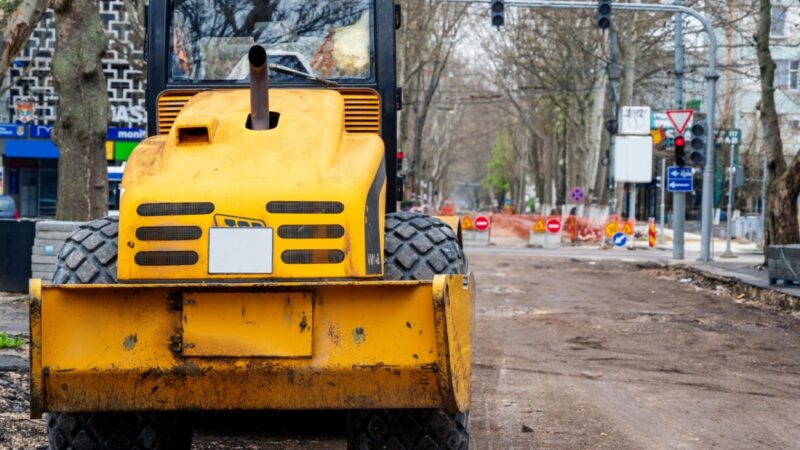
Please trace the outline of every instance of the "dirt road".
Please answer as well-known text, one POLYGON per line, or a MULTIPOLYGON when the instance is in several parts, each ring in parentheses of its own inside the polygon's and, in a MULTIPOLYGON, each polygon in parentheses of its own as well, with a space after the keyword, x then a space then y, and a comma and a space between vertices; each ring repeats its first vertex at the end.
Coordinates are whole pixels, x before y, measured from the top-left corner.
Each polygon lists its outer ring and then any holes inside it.
MULTIPOLYGON (((470 261, 478 282, 477 317, 474 336, 473 399, 470 428, 475 449, 578 449, 718 449, 800 448, 800 318, 745 306, 721 291, 704 290, 664 275, 663 271, 612 261, 594 263, 519 254, 491 254, 473 254, 470 261)), ((279 417, 267 415, 243 415, 221 424, 206 420, 196 434, 196 449, 247 448, 345 448, 341 413, 279 417)), ((25 399, 17 388, 27 383, 22 376, 0 371, 0 436, 0 447, 34 448, 45 443, 42 422, 26 420, 19 410, 25 399)))

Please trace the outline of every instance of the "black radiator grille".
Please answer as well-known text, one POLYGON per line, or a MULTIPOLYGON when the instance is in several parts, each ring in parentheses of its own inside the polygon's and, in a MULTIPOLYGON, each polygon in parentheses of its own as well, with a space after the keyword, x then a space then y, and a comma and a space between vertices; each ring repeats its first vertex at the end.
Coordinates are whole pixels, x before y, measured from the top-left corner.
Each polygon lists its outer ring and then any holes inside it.
POLYGON ((151 251, 147 252, 138 252, 134 258, 136 264, 143 266, 172 266, 193 265, 198 262, 198 254, 193 251, 151 251))
POLYGON ((344 228, 339 225, 284 225, 279 227, 278 232, 278 236, 285 239, 332 239, 344 237, 344 228))
POLYGON ((332 264, 341 263, 344 259, 345 255, 343 251, 339 250, 285 250, 281 256, 281 260, 286 264, 332 264))
POLYGON ((215 207, 212 203, 206 202, 191 203, 186 202, 182 203, 152 203, 142 204, 138 206, 137 211, 138 215, 143 216, 165 216, 188 215, 201 215, 210 214, 214 211, 215 207))
POLYGON ((265 206, 268 212, 276 214, 337 214, 342 213, 344 209, 344 205, 340 202, 322 201, 274 201, 269 203, 265 206))
POLYGON ((196 240, 200 238, 202 234, 201 228, 196 226, 157 226, 153 227, 141 227, 136 230, 136 238, 143 241, 173 241, 196 240))

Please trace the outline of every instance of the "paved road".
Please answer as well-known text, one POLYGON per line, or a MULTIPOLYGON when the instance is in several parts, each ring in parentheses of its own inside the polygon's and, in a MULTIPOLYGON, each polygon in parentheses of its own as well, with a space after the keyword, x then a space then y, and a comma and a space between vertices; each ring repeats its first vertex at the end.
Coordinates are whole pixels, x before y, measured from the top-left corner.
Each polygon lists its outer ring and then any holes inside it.
MULTIPOLYGON (((722 291, 703 290, 670 278, 667 272, 636 262, 555 258, 529 252, 471 251, 471 265, 478 280, 477 316, 474 334, 473 407, 471 418, 473 448, 480 449, 642 449, 777 449, 800 448, 800 318, 743 306, 722 291)), ((204 418, 194 440, 196 449, 302 448, 345 449, 342 414, 329 413, 312 415, 241 415, 227 421, 204 418)), ((0 434, 0 448, 12 446, 30 448, 43 442, 43 423, 25 419, 22 410, 25 395, 15 388, 25 387, 25 377, 0 371, 0 434)))

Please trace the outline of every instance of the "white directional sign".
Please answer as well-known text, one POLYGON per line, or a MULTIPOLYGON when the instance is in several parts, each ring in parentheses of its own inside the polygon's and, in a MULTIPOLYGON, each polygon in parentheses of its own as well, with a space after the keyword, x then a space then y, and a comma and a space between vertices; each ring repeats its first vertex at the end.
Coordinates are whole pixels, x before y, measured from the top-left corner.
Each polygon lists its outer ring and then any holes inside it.
POLYGON ((614 178, 619 182, 648 183, 652 181, 652 159, 653 157, 652 138, 649 134, 648 136, 620 136, 616 137, 614 163, 614 178))
POLYGON ((625 106, 620 108, 619 127, 618 135, 650 135, 650 124, 651 108, 646 106, 625 106))
POLYGON ((669 110, 665 112, 670 120, 678 134, 682 134, 690 122, 694 112, 693 110, 669 110))

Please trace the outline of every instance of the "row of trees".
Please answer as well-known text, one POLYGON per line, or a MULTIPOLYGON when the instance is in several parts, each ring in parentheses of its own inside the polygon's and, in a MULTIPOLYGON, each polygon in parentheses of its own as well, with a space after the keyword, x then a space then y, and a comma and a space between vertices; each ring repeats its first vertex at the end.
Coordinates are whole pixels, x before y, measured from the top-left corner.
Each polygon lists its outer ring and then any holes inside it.
MULTIPOLYGON (((407 168, 408 192, 432 203, 453 189, 456 182, 483 180, 487 199, 501 200, 509 193, 516 211, 524 210, 526 196, 533 191, 540 204, 560 205, 570 186, 584 186, 592 200, 602 205, 609 202, 606 159, 607 137, 603 125, 609 117, 610 81, 606 69, 609 51, 606 37, 594 27, 591 14, 522 9, 509 13, 504 30, 489 29, 488 12, 435 0, 400 0, 406 21, 398 36, 398 83, 405 88, 406 107, 399 118, 401 148, 411 157, 407 168)), ((5 2, 0 12, 3 34, 0 43, 0 71, 7 71, 48 6, 56 16, 57 45, 52 68, 60 103, 54 138, 61 152, 58 217, 83 220, 105 214, 106 204, 104 141, 109 111, 100 59, 108 47, 95 0, 14 0, 5 2)), ((732 125, 732 75, 746 75, 750 68, 738 66, 731 56, 735 45, 757 46, 762 91, 760 136, 769 155, 770 186, 769 191, 768 237, 777 242, 795 241, 798 234, 796 198, 800 188, 800 161, 785 161, 774 101, 775 64, 769 52, 771 0, 727 2, 704 6, 727 37, 721 125, 732 125), (756 35, 734 38, 748 32, 754 19, 758 23, 756 35)), ((620 43, 621 83, 616 94, 621 105, 642 103, 667 108, 672 77, 671 71, 672 16, 661 14, 619 14, 614 17, 620 43)), ((704 41, 691 34, 687 40, 688 79, 702 80, 704 41)), ((144 1, 129 1, 135 39, 145 40, 141 19, 144 1)))
MULTIPOLYGON (((408 0, 403 3, 409 19, 401 35, 401 74, 409 108, 402 112, 400 143, 413 162, 408 168, 408 189, 434 204, 464 181, 483 180, 484 201, 497 205, 509 192, 516 212, 524 210, 527 196, 533 191, 538 204, 560 205, 572 186, 584 186, 593 202, 606 206, 611 199, 607 179, 606 151, 609 139, 604 126, 609 117, 610 82, 607 70, 609 47, 607 37, 594 27, 592 14, 518 9, 506 16, 507 25, 502 31, 489 28, 488 11, 466 10, 460 5, 408 0)), ((800 160, 786 162, 775 110, 775 64, 769 53, 772 4, 770 0, 729 0, 714 4, 687 2, 688 7, 703 8, 718 29, 724 31, 719 102, 718 128, 734 128, 736 120, 735 98, 744 78, 760 79, 763 94, 759 107, 760 130, 739 149, 751 181, 739 192, 740 207, 760 196, 761 154, 769 156, 769 177, 767 227, 768 242, 796 242, 798 235, 796 198, 800 192, 800 160), (759 72, 754 65, 736 57, 744 52, 757 50, 759 72)), ((656 109, 673 109, 673 24, 671 14, 615 14, 614 24, 619 34, 621 80, 616 93, 620 105, 647 104, 656 109)), ((687 98, 702 97, 707 48, 699 27, 685 20, 686 80, 687 98)), ((727 147, 717 154, 723 168, 729 165, 727 147)), ((662 151, 658 157, 671 156, 662 151)))

